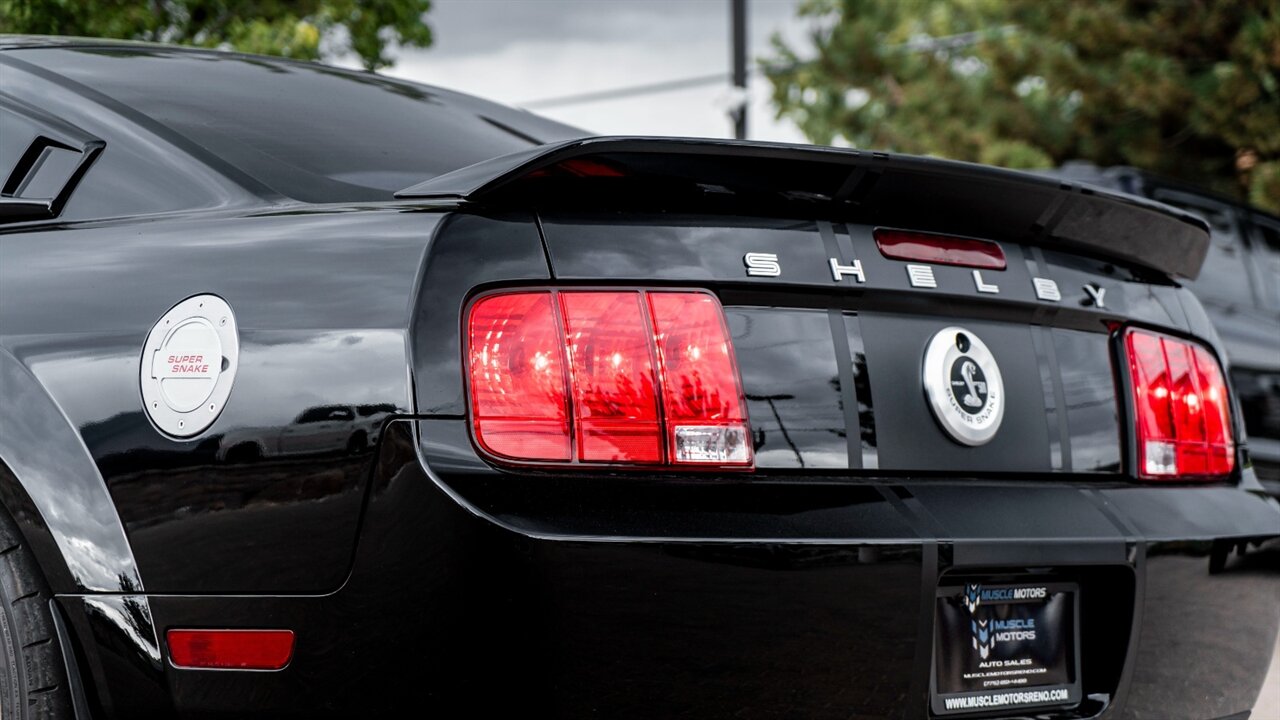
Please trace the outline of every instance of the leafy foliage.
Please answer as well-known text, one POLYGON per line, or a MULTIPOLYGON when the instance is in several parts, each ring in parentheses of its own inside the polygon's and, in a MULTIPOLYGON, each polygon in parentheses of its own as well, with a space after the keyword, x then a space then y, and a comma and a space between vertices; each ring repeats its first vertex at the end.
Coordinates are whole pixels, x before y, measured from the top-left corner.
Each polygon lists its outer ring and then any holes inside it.
POLYGON ((423 20, 431 0, 161 0, 0 0, 0 32, 146 40, 209 47, 228 47, 239 51, 316 60, 355 52, 370 71, 393 64, 386 51, 388 43, 420 47, 431 45, 432 33, 423 20))
POLYGON ((813 49, 796 50, 775 38, 769 72, 780 117, 791 117, 812 141, 947 157, 1019 168, 1048 168, 1072 159, 1086 159, 1101 165, 1130 165, 1230 193, 1273 211, 1280 211, 1280 0, 804 0, 800 12, 814 22, 813 49))

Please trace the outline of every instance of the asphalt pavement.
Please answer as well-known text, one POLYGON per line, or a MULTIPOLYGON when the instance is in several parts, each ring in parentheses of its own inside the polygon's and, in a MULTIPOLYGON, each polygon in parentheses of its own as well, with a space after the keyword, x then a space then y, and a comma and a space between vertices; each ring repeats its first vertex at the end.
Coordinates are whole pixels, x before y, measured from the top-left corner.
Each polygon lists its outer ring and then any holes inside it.
POLYGON ((1270 669, 1263 689, 1256 703, 1251 720, 1280 720, 1280 638, 1277 638, 1276 648, 1271 663, 1270 669))
MULTIPOLYGON (((1251 720, 1280 720, 1280 637, 1278 637, 1265 684, 1255 704, 1251 720)), ((1255 563, 1261 560, 1262 566, 1274 572, 1276 576, 1277 593, 1280 594, 1280 545, 1273 541, 1266 546, 1253 559, 1255 563)))

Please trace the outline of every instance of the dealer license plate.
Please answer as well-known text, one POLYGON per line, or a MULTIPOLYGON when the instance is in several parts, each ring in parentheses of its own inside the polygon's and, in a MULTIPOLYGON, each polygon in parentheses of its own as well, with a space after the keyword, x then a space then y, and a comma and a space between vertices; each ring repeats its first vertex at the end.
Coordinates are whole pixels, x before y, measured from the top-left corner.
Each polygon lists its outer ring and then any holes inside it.
POLYGON ((995 714, 1027 708, 1061 707, 1079 704, 1081 697, 1079 658, 1079 587, 1071 582, 1031 582, 1022 584, 995 584, 973 583, 939 587, 936 598, 936 628, 931 703, 934 714, 984 713, 995 714))

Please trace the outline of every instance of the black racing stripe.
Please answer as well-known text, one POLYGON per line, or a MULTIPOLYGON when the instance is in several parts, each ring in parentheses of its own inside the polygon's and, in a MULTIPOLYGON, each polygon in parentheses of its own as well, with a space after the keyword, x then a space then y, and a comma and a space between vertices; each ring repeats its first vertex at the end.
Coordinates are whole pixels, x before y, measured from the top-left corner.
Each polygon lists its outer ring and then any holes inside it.
POLYGON ((832 223, 825 221, 819 221, 817 224, 828 257, 838 259, 842 258, 832 223))
MULTIPOLYGON (((1052 471, 1061 471, 1064 466, 1064 455, 1063 436, 1066 425, 1066 412, 1056 391, 1057 385, 1054 381, 1055 368, 1051 367, 1046 346, 1053 342, 1048 330, 1041 326, 1031 326, 1031 331, 1034 349, 1036 354, 1043 399, 1046 411, 1045 415, 1048 431, 1050 454, 1050 466, 1052 471)), ((1070 463, 1069 454, 1065 462, 1070 463)))
POLYGON ((853 369, 853 358, 850 348, 844 314, 839 308, 828 309, 828 315, 836 353, 841 403, 844 416, 848 466, 850 470, 863 469, 861 446, 861 430, 858 413, 858 402, 853 369))
POLYGON ((1052 382, 1053 390, 1058 417, 1058 434, 1061 447, 1062 462, 1061 467, 1062 471, 1069 472, 1073 471, 1072 462, 1071 440, 1062 374, 1056 354, 1055 342, 1052 328, 1039 327, 1034 329, 1043 333, 1045 351, 1052 382))
POLYGON ((913 701, 908 703, 904 717, 924 720, 933 670, 934 623, 936 603, 936 593, 939 577, 939 549, 937 540, 926 540, 921 545, 921 596, 913 670, 909 688, 909 696, 913 701))
POLYGON ((849 313, 844 315, 844 324, 847 330, 851 361, 855 372, 853 381, 855 392, 854 400, 859 403, 858 409, 859 431, 857 440, 861 453, 861 462, 864 469, 870 470, 879 469, 878 446, 874 406, 870 379, 867 374, 867 368, 864 339, 858 315, 849 313))

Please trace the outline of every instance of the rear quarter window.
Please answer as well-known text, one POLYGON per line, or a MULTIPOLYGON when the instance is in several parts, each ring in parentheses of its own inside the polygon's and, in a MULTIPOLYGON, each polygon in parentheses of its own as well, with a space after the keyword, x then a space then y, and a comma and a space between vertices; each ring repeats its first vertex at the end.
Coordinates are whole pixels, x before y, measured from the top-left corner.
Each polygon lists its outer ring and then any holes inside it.
POLYGON ((134 47, 118 48, 35 49, 20 51, 20 57, 86 86, 162 124, 283 195, 312 203, 388 199, 393 192, 445 172, 544 142, 543 131, 553 123, 529 115, 528 128, 516 128, 510 116, 523 114, 494 104, 493 118, 484 112, 485 101, 372 74, 342 70, 321 65, 226 54, 134 47))
MULTIPOLYGON (((66 188, 85 148, 92 145, 103 147, 74 188, 54 222, 105 219, 225 206, 251 197, 226 178, 150 133, 62 84, 55 82, 36 65, 0 63, 3 90, 0 94, 0 183, 22 175, 20 186, 12 194, 25 198, 47 197, 66 188), (31 147, 45 146, 48 152, 38 166, 23 172, 21 160, 31 147)), ((31 55, 25 51, 5 51, 3 60, 31 55)))

